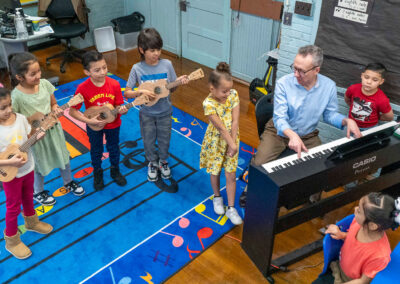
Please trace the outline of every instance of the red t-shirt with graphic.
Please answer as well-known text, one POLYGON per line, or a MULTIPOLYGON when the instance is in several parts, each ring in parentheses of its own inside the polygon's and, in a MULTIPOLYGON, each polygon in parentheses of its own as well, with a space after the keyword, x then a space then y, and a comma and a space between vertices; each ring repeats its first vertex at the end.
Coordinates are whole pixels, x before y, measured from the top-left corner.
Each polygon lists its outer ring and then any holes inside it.
POLYGON ((382 90, 378 88, 377 92, 371 96, 367 96, 363 94, 361 89, 362 85, 360 83, 352 85, 348 88, 345 94, 351 101, 349 113, 349 118, 352 118, 357 124, 361 128, 367 128, 375 126, 378 122, 380 113, 387 113, 392 110, 390 105, 389 100, 382 90))
MULTIPOLYGON (((106 77, 104 85, 100 87, 94 85, 90 78, 89 78, 79 85, 75 93, 76 94, 80 93, 84 98, 84 102, 86 109, 93 106, 101 106, 108 103, 114 106, 122 105, 124 102, 119 82, 109 77, 106 77)), ((113 129, 119 127, 121 124, 120 114, 118 114, 116 120, 111 123, 105 125, 104 129, 113 129)), ((82 107, 82 103, 72 107, 78 110, 82 107)))

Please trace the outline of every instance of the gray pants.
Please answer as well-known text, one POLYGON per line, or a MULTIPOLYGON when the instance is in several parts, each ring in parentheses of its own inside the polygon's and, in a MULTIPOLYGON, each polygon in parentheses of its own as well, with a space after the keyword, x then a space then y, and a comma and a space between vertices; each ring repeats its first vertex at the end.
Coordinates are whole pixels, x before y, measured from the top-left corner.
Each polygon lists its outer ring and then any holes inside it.
POLYGON ((143 139, 145 155, 146 159, 150 162, 154 163, 158 163, 159 159, 163 160, 167 160, 169 155, 169 147, 171 135, 172 120, 170 114, 160 117, 146 115, 141 112, 139 114, 140 121, 141 133, 143 139), (157 141, 159 151, 157 153, 156 142, 157 141))
MULTIPOLYGON (((44 189, 44 178, 46 178, 39 173, 38 172, 34 172, 34 194, 36 194, 42 192, 44 189)), ((65 169, 58 169, 60 170, 60 174, 63 180, 63 184, 65 185, 71 182, 72 180, 70 164, 69 162, 65 167, 65 169)))

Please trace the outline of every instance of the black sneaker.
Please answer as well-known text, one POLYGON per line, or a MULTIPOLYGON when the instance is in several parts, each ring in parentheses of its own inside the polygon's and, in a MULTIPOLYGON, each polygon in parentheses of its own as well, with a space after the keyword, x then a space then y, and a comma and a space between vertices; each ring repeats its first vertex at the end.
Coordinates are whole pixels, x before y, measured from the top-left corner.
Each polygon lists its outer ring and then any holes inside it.
POLYGON ((65 187, 67 189, 71 192, 76 196, 80 196, 84 194, 85 192, 85 191, 81 185, 74 181, 72 181, 63 187, 65 187))
POLYGON ((119 168, 112 166, 111 165, 110 172, 111 177, 117 184, 117 185, 121 186, 125 186, 127 183, 126 178, 120 173, 119 168))
POLYGON ((96 170, 93 175, 94 179, 94 187, 96 191, 103 190, 104 186, 103 175, 103 169, 99 168, 101 169, 96 170))
POLYGON ((56 201, 52 195, 50 194, 48 190, 45 190, 39 193, 35 194, 34 193, 33 199, 39 203, 46 206, 54 205, 56 202, 56 201))

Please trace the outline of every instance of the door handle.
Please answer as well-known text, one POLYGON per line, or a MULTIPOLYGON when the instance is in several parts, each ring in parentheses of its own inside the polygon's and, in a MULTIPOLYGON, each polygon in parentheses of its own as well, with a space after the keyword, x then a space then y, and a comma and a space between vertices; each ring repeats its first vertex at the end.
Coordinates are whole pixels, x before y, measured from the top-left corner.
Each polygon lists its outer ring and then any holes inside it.
POLYGON ((179 3, 180 7, 180 10, 184 12, 186 12, 187 8, 188 5, 189 7, 190 2, 189 2, 185 0, 181 0, 179 3))

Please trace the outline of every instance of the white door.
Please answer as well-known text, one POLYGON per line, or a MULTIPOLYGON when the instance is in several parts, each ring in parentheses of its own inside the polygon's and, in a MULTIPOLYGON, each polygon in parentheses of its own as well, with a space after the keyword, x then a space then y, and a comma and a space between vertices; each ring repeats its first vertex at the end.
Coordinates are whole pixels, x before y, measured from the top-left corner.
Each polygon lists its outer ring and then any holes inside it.
POLYGON ((182 46, 182 57, 186 58, 214 69, 218 62, 224 61, 229 63, 230 53, 230 39, 231 23, 230 19, 231 15, 230 0, 180 0, 181 16, 182 46))

